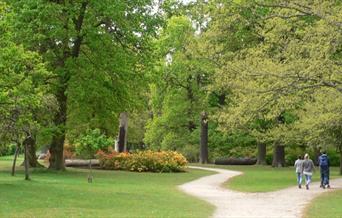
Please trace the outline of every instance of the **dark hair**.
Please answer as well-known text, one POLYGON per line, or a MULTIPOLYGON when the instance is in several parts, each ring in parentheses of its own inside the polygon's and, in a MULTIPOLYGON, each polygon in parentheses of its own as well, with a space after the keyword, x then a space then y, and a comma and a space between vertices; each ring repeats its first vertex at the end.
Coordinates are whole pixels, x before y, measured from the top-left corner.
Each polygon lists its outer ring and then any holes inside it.
POLYGON ((302 159, 302 156, 300 155, 299 154, 298 159, 302 159))
POLYGON ((325 154, 326 154, 326 151, 324 150, 320 153, 325 154))

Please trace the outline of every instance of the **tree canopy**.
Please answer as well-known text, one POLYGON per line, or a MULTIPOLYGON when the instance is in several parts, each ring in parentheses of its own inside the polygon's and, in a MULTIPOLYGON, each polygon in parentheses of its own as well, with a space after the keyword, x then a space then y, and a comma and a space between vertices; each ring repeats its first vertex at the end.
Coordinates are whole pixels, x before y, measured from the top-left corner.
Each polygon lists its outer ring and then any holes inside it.
MULTIPOLYGON (((284 150, 296 152, 300 149, 316 152, 320 147, 341 152, 342 90, 342 5, 340 1, 278 0, 229 0, 165 1, 143 0, 126 1, 122 0, 84 0, 78 1, 56 0, 1 1, 0 32, 0 107, 1 129, 9 128, 2 137, 24 134, 27 129, 39 129, 37 141, 44 136, 49 140, 50 169, 64 169, 63 149, 65 144, 74 144, 94 131, 103 137, 118 138, 119 114, 129 114, 128 143, 131 147, 180 151, 193 161, 198 161, 201 126, 204 114, 208 127, 208 147, 211 161, 225 156, 255 157, 257 145, 267 146, 263 151, 269 155, 274 147, 273 160, 279 154, 286 155, 284 150)), ((286 161, 292 160, 288 155, 286 161)))

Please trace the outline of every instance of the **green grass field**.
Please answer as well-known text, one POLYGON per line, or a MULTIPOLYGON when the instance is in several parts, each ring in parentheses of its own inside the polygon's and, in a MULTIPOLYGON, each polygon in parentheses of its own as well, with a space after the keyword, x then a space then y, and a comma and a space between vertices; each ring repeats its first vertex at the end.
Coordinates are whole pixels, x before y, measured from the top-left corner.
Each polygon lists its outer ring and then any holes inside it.
POLYGON ((342 190, 338 190, 336 191, 323 194, 315 199, 314 200, 306 209, 306 211, 304 217, 307 218, 341 218, 342 216, 342 209, 341 205, 342 201, 342 190))
POLYGON ((196 170, 191 170, 185 173, 138 173, 118 171, 106 171, 98 170, 94 171, 94 182, 91 184, 87 183, 88 170, 78 169, 69 169, 64 172, 50 172, 45 169, 35 170, 31 175, 33 181, 24 181, 24 176, 21 168, 15 177, 10 176, 11 158, 6 158, 0 158, 0 217, 121 217, 208 217, 212 214, 214 209, 211 205, 192 197, 188 196, 177 190, 177 185, 211 174, 211 172, 196 170))
MULTIPOLYGON (((197 170, 190 170, 185 173, 136 173, 120 171, 112 171, 94 170, 94 180, 92 184, 87 183, 88 170, 71 168, 64 172, 51 172, 45 169, 39 169, 31 172, 32 181, 24 181, 23 170, 20 166, 16 177, 10 176, 10 170, 12 157, 0 157, 0 217, 197 217, 210 217, 215 209, 204 202, 184 194, 177 190, 177 186, 200 177, 212 174, 212 172, 197 170)), ((223 185, 231 189, 246 192, 264 192, 277 190, 296 185, 296 176, 293 168, 274 168, 267 166, 229 166, 203 165, 207 167, 213 167, 240 171, 245 174, 233 178, 223 185)), ((312 204, 307 208, 306 218, 325 217, 341 217, 342 213, 340 205, 342 201, 342 191, 328 193, 314 200, 312 204)), ((331 168, 331 178, 339 177, 337 168, 331 168)), ((319 181, 319 172, 314 173, 314 181, 319 181)), ((22 159, 18 161, 19 165, 22 159)))

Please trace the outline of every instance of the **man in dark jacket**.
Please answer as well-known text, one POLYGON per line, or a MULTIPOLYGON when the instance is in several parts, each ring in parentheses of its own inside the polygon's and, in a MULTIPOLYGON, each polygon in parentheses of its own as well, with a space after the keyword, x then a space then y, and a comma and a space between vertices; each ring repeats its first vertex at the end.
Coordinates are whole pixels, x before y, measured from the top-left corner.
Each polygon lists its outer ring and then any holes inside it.
POLYGON ((329 168, 330 166, 330 162, 328 157, 325 151, 323 151, 321 155, 319 157, 319 163, 321 178, 321 187, 324 188, 330 188, 329 181, 330 172, 329 168))

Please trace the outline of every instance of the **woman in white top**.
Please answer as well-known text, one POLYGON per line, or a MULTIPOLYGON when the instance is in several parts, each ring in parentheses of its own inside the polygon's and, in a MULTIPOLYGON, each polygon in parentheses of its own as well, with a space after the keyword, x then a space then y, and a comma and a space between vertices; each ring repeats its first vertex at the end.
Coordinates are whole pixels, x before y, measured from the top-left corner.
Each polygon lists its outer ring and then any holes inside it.
POLYGON ((302 156, 298 156, 298 159, 296 160, 294 165, 296 170, 297 178, 297 183, 299 188, 301 188, 302 181, 303 169, 303 160, 302 156))

